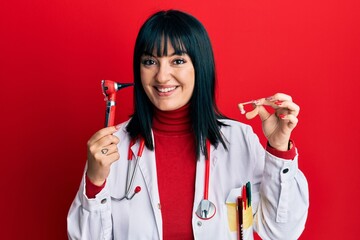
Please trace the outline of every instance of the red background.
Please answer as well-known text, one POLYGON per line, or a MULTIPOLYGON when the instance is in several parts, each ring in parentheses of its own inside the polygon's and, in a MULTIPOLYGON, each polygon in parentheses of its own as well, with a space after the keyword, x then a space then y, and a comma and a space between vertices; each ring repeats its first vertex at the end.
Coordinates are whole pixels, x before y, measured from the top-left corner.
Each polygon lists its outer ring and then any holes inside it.
MULTIPOLYGON (((46 0, 0 1, 1 156, 1 197, 2 239, 66 239, 66 217, 68 209, 78 188, 86 159, 86 141, 92 134, 103 126, 105 105, 100 88, 100 79, 111 79, 123 82, 132 81, 132 52, 137 31, 147 16, 157 10, 172 8, 184 10, 194 15, 204 23, 211 37, 217 62, 218 88, 217 100, 221 110, 230 117, 251 124, 264 142, 258 120, 248 121, 238 112, 237 103, 282 92, 292 95, 295 102, 301 106, 300 121, 293 135, 300 152, 300 167, 307 176, 310 188, 310 209, 305 231, 300 239, 357 239, 360 210, 358 200, 360 195, 359 178, 359 110, 355 96, 359 94, 360 66, 360 1, 310 0, 295 1, 277 0, 186 1, 160 0, 153 1, 79 0, 50 1, 46 0)), ((118 94, 117 123, 126 120, 132 109, 132 89, 125 89, 118 94)))

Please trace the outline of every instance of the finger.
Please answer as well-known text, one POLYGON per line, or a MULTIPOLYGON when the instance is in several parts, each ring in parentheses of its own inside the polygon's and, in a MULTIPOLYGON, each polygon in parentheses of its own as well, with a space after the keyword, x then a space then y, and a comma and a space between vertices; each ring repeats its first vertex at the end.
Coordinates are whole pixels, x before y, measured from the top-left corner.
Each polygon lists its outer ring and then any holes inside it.
POLYGON ((276 94, 272 97, 259 99, 255 101, 254 102, 255 105, 259 106, 263 106, 263 105, 272 107, 273 109, 286 108, 288 109, 290 113, 295 115, 296 116, 299 114, 300 108, 297 104, 293 102, 291 96, 285 94, 281 94, 280 93, 276 94))
POLYGON ((88 145, 92 145, 93 143, 97 141, 103 137, 107 135, 111 135, 112 134, 118 130, 118 126, 110 126, 112 127, 108 127, 101 129, 94 134, 88 141, 88 145))
POLYGON ((297 117, 299 113, 300 109, 300 107, 295 103, 291 101, 286 101, 282 102, 278 102, 277 104, 278 108, 284 109, 288 110, 289 114, 291 114, 297 117))
POLYGON ((292 102, 292 97, 288 95, 281 93, 277 93, 267 98, 262 98, 255 101, 254 100, 255 105, 263 105, 270 106, 275 109, 279 108, 279 105, 286 101, 288 102, 292 102))
POLYGON ((113 135, 107 135, 103 137, 93 144, 94 146, 99 147, 104 147, 108 146, 112 144, 118 144, 120 142, 119 138, 113 135))
POLYGON ((116 144, 111 144, 111 145, 104 147, 100 150, 103 154, 108 156, 112 154, 113 153, 118 152, 118 149, 116 144))
POLYGON ((266 107, 261 106, 257 106, 258 110, 258 113, 260 118, 262 122, 268 119, 271 115, 265 108, 266 107))
POLYGON ((289 95, 282 93, 277 93, 269 97, 265 98, 265 100, 270 102, 281 101, 292 101, 292 97, 289 95))
POLYGON ((99 150, 97 150, 98 155, 96 156, 100 158, 104 157, 102 155, 108 156, 109 155, 115 152, 116 152, 117 148, 115 145, 111 144, 111 145, 103 147, 104 148, 100 148, 99 150), (101 154, 98 153, 100 152, 101 154))
MULTIPOLYGON (((119 159, 120 155, 118 151, 114 151, 114 149, 112 149, 113 152, 111 153, 107 152, 107 154, 103 154, 101 151, 96 154, 96 158, 100 164, 104 166, 108 166, 112 164, 115 161, 119 159)), ((101 150, 105 150, 104 149, 111 151, 109 149, 105 148, 101 150)))
POLYGON ((88 146, 89 151, 94 155, 98 152, 99 152, 104 148, 108 148, 112 145, 117 145, 119 142, 120 141, 119 138, 113 135, 108 135, 106 136, 105 136, 96 142, 92 145, 88 146))
POLYGON ((296 126, 298 122, 298 118, 295 116, 291 114, 279 114, 278 117, 283 121, 284 121, 288 122, 288 126, 290 129, 294 129, 296 126))
POLYGON ((266 100, 268 99, 266 98, 260 98, 262 99, 258 99, 253 102, 255 104, 253 105, 260 106, 270 106, 275 109, 279 108, 278 107, 277 102, 278 104, 279 100, 275 101, 266 100))
POLYGON ((117 151, 115 152, 114 152, 108 155, 105 160, 105 164, 109 165, 109 166, 116 161, 119 160, 120 156, 119 152, 117 151))
POLYGON ((112 163, 114 160, 113 158, 118 155, 119 155, 118 149, 116 145, 113 144, 108 146, 97 150, 97 151, 93 153, 93 159, 101 165, 103 166, 107 166, 107 165, 112 163))

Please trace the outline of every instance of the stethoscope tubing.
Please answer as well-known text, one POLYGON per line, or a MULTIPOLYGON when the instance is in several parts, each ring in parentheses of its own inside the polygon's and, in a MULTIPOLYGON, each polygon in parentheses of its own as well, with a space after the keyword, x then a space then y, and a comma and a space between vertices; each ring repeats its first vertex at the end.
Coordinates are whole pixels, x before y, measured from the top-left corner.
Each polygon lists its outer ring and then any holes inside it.
POLYGON ((145 146, 145 142, 143 138, 140 138, 140 140, 138 152, 136 157, 135 158, 135 165, 133 169, 131 174, 129 174, 131 169, 131 162, 133 158, 131 147, 135 144, 136 140, 137 139, 132 139, 130 142, 129 146, 128 159, 128 164, 126 178, 125 193, 123 197, 119 198, 111 197, 113 200, 120 201, 124 199, 129 200, 130 200, 134 197, 136 193, 138 193, 135 188, 134 193, 130 196, 129 197, 130 191, 131 187, 132 188, 137 171, 140 159, 141 159, 143 151, 145 146))
POLYGON ((130 182, 127 190, 126 195, 128 195, 130 191, 130 189, 132 186, 137 172, 139 161, 141 157, 136 157, 135 162, 135 166, 133 170, 133 174, 131 176, 130 182))
POLYGON ((207 139, 206 143, 207 155, 205 161, 205 172, 204 195, 204 199, 207 200, 208 200, 208 192, 209 188, 210 172, 210 143, 207 139))

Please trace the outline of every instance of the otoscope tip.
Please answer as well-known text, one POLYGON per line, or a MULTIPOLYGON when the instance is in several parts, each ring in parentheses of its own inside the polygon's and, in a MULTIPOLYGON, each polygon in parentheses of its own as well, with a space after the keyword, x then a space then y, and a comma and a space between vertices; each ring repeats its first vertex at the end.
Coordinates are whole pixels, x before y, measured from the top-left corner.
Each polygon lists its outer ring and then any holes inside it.
POLYGON ((117 83, 117 90, 119 90, 126 87, 132 86, 135 84, 133 83, 117 83))

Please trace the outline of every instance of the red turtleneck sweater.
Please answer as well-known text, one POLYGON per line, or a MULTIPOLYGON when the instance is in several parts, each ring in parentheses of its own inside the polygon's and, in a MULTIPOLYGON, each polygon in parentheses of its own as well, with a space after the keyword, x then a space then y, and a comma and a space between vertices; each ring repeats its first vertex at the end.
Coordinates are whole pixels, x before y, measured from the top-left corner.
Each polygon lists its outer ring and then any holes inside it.
POLYGON ((193 239, 192 226, 192 214, 194 197, 195 185, 196 158, 194 137, 189 116, 189 107, 187 105, 177 110, 164 112, 165 111, 155 110, 153 122, 153 129, 155 145, 155 151, 157 170, 161 209, 163 221, 163 234, 164 240, 171 239, 179 239, 184 240, 189 239, 193 239))
MULTIPOLYGON (((163 234, 164 240, 173 239, 193 239, 192 226, 192 217, 195 183, 196 159, 194 137, 189 116, 189 106, 187 105, 179 109, 165 112, 155 109, 153 124, 154 139, 156 151, 155 151, 160 201, 163 223, 163 234)), ((287 159, 292 159, 296 156, 294 144, 290 151, 281 152, 268 145, 266 150, 279 157, 287 159)), ((97 193, 105 186, 105 182, 102 186, 97 186, 91 183, 86 176, 86 193, 89 198, 94 198, 97 193)))

